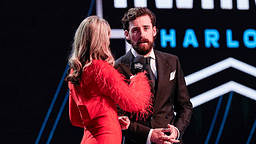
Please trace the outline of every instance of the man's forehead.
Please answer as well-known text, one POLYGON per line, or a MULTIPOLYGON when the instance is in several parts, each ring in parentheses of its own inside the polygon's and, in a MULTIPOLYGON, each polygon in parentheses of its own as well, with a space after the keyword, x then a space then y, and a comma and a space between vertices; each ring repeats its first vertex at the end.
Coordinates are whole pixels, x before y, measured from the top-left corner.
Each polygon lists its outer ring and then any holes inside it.
POLYGON ((149 17, 150 16, 145 15, 147 16, 142 16, 138 17, 132 21, 129 22, 129 26, 130 28, 141 27, 152 27, 153 26, 151 21, 149 17))
POLYGON ((133 28, 146 27, 151 27, 153 25, 149 24, 145 24, 139 25, 134 24, 136 25, 131 24, 130 27, 133 28))

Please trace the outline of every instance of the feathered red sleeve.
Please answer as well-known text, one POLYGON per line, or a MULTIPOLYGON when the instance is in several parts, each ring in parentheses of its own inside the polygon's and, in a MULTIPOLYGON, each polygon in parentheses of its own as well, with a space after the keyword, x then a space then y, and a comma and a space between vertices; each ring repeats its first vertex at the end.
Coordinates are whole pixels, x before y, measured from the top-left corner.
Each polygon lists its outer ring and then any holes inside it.
POLYGON ((132 113, 136 113, 140 118, 142 118, 146 116, 150 113, 152 113, 152 96, 148 79, 145 75, 145 71, 144 73, 140 73, 135 76, 131 79, 130 84, 128 84, 124 81, 124 77, 112 66, 107 63, 107 62, 100 60, 94 60, 92 64, 91 65, 87 67, 85 71, 86 75, 90 77, 91 80, 92 76, 95 80, 99 89, 102 93, 102 94, 110 97, 124 110, 132 113))

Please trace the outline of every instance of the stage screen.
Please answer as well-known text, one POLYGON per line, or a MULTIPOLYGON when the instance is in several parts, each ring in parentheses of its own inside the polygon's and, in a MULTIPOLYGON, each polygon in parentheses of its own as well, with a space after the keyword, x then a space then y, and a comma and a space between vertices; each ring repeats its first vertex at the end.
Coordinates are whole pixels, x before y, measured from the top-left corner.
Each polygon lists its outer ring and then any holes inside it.
POLYGON ((95 0, 73 1, 29 1, 7 0, 0 3, 1 15, 0 46, 1 62, 1 108, 1 128, 0 143, 33 143, 37 144, 42 143, 64 143, 73 144, 80 143, 85 129, 71 125, 69 117, 69 99, 68 83, 64 80, 68 72, 68 60, 72 45, 75 32, 81 22, 88 16, 97 15, 107 20, 111 27, 110 47, 116 60, 130 50, 130 45, 125 41, 121 21, 122 17, 129 8, 138 7, 147 7, 156 15, 157 21, 156 26, 158 31, 154 49, 175 55, 179 58, 193 106, 193 113, 190 123, 182 137, 185 144, 209 144, 213 143, 228 144, 243 144, 256 143, 256 52, 256 0, 95 0))
MULTIPOLYGON (((129 8, 136 7, 147 7, 157 16, 157 27, 158 31, 157 38, 155 42, 155 49, 176 55, 179 57, 194 108, 194 113, 190 123, 184 135, 184 143, 211 143, 215 142, 224 143, 246 143, 252 134, 252 130, 256 117, 255 113, 256 87, 256 34, 255 1, 251 0, 167 0, 112 0, 112 1, 102 1, 102 9, 97 14, 103 17, 110 23, 112 30, 111 48, 117 59, 126 52, 131 47, 125 42, 122 27, 121 20, 124 14, 129 8)), ((256 141, 254 137, 251 142, 256 141)))

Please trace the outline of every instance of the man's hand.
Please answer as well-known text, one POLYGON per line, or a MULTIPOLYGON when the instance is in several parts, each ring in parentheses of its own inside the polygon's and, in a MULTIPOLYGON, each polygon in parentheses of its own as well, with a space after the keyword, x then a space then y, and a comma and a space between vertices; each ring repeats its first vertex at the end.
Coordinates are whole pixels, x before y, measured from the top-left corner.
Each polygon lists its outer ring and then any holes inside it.
POLYGON ((179 141, 180 140, 176 140, 178 136, 178 130, 172 125, 168 124, 167 126, 170 133, 170 135, 168 136, 166 135, 161 138, 165 141, 167 141, 171 143, 178 143, 179 141))
POLYGON ((130 121, 128 117, 126 116, 119 116, 118 118, 120 125, 121 129, 124 130, 128 129, 129 125, 130 125, 130 121))
POLYGON ((151 142, 153 142, 157 144, 170 144, 177 143, 180 141, 175 139, 178 137, 178 132, 176 128, 172 125, 168 124, 167 127, 169 128, 161 128, 153 129, 151 136, 151 142), (170 132, 170 135, 168 136, 163 132, 170 132))

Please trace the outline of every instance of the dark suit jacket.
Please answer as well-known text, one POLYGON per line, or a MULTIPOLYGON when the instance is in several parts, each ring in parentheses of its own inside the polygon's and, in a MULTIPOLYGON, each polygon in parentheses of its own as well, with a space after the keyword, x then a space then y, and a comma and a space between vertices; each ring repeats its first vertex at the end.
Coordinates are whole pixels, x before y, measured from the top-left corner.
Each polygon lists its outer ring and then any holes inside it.
MULTIPOLYGON (((137 143, 141 144, 146 143, 147 138, 150 128, 163 128, 167 127, 167 124, 172 124, 177 127, 182 135, 189 123, 192 113, 192 106, 187 88, 185 82, 183 72, 180 65, 178 57, 174 55, 154 50, 156 58, 157 76, 157 80, 155 89, 155 93, 154 110, 152 115, 146 120, 136 121, 136 117, 131 119, 131 124, 128 129, 123 133, 127 142, 125 143, 137 143), (170 79, 171 73, 176 75, 170 79)), ((134 57, 130 50, 123 56, 117 60, 115 65, 119 72, 123 74, 128 80, 131 76, 130 65, 134 59, 134 57)))

